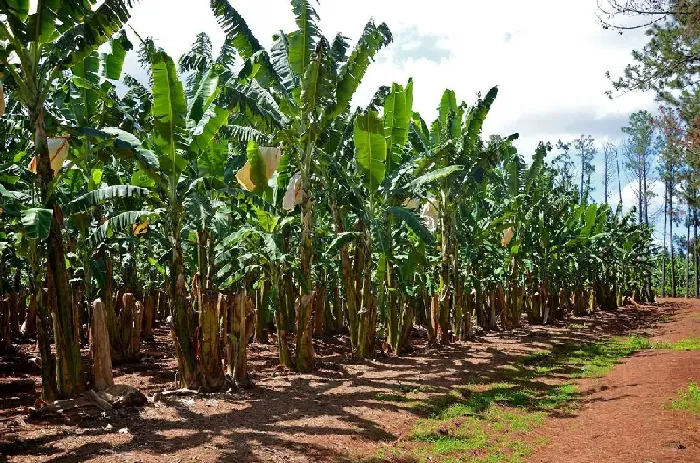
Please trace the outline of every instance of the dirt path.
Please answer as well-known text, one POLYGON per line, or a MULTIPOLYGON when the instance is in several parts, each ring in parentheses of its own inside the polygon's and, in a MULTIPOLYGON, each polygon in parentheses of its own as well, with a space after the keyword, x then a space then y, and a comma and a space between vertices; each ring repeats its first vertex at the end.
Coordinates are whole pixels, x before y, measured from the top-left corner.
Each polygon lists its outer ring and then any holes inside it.
MULTIPOLYGON (((526 326, 512 333, 491 333, 465 343, 457 343, 441 350, 428 349, 422 340, 415 339, 415 352, 403 358, 385 357, 363 363, 351 360, 342 339, 332 339, 315 345, 323 368, 314 375, 297 375, 278 370, 275 349, 270 346, 251 346, 250 365, 257 387, 244 393, 224 394, 150 402, 143 410, 73 426, 25 423, 25 406, 32 406, 35 396, 0 397, 0 462, 228 462, 346 462, 373 455, 406 438, 424 412, 410 404, 385 399, 408 389, 417 401, 441 396, 476 379, 498 376, 508 366, 517 363, 524 355, 557 345, 598 339, 603 335, 619 335, 634 332, 658 333, 670 339, 700 335, 700 304, 676 311, 680 305, 628 308, 612 313, 598 312, 590 316, 571 319, 559 326, 526 326)), ((586 386, 594 393, 587 396, 585 409, 575 418, 549 420, 542 431, 552 441, 531 461, 632 461, 640 463, 670 461, 698 461, 698 422, 661 408, 691 377, 700 381, 700 352, 673 352, 651 351, 641 353, 616 368, 600 385, 593 381, 586 386), (614 407, 600 416, 600 407, 614 407)), ((158 344, 146 348, 147 356, 138 364, 117 367, 117 382, 137 386, 149 396, 171 386, 174 364, 167 331, 158 330, 158 344)), ((38 380, 37 372, 14 376, 38 380)))
MULTIPOLYGON (((550 419, 545 427, 537 434, 547 437, 550 443, 537 451, 528 461, 532 463, 540 462, 595 463, 603 462, 634 463, 700 462, 700 419, 691 413, 671 410, 664 407, 691 381, 700 382, 700 351, 646 350, 626 359, 604 378, 581 382, 585 404, 575 418, 550 419)), ((700 337, 700 301, 666 300, 670 321, 653 330, 654 340, 674 341, 685 338, 700 337)))

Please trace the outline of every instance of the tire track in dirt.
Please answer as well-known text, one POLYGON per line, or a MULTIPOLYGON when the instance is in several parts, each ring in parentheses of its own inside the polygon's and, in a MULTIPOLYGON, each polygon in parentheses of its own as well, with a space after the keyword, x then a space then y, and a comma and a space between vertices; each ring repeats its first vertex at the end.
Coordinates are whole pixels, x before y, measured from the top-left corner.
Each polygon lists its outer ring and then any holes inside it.
MULTIPOLYGON (((529 463, 547 462, 588 463, 610 462, 621 463, 637 463, 700 462, 700 417, 688 412, 671 410, 665 407, 691 381, 700 382, 700 351, 644 350, 625 360, 604 378, 583 380, 578 383, 585 399, 577 416, 573 418, 551 418, 537 434, 548 439, 548 444, 540 448, 528 459, 529 463)), ((686 338, 700 337, 700 300, 664 300, 670 321, 653 331, 653 340, 675 341, 686 338)))

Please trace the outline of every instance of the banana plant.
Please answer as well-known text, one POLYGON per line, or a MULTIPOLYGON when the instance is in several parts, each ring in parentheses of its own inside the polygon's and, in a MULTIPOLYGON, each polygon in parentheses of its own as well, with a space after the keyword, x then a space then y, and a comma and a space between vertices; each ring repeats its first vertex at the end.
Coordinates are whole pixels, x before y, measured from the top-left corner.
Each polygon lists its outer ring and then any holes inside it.
MULTIPOLYGON (((197 220, 201 231, 212 217, 210 204, 202 198, 202 189, 207 182, 216 183, 216 178, 206 176, 207 169, 198 167, 223 157, 214 155, 220 148, 215 139, 222 126, 227 123, 230 112, 213 104, 219 92, 217 73, 213 68, 204 73, 188 99, 172 59, 163 50, 156 50, 148 57, 151 66, 150 119, 152 124, 144 129, 144 140, 117 128, 104 128, 91 134, 112 143, 115 149, 122 152, 122 156, 136 160, 139 166, 132 176, 132 184, 149 190, 154 209, 145 214, 152 220, 160 219, 171 246, 171 256, 169 262, 169 296, 180 378, 182 386, 215 390, 224 386, 223 370, 203 371, 198 362, 193 326, 197 321, 186 303, 186 276, 183 252, 183 233, 187 216, 197 220)), ((137 212, 129 215, 120 214, 118 226, 143 215, 137 212)), ((105 223, 102 231, 107 231, 111 225, 105 223)), ((217 170, 223 170, 224 166, 219 165, 217 170)))
POLYGON ((377 92, 376 103, 381 103, 382 111, 381 119, 372 107, 355 117, 353 137, 357 169, 362 182, 365 207, 361 211, 359 223, 361 234, 356 246, 364 253, 365 268, 356 273, 364 278, 354 286, 362 288, 362 298, 358 300, 359 317, 356 330, 350 329, 356 352, 361 356, 371 356, 374 351, 377 311, 387 329, 387 343, 396 354, 400 353, 412 307, 407 304, 406 281, 410 278, 402 262, 404 254, 396 238, 413 235, 424 244, 432 245, 433 236, 414 212, 404 205, 416 195, 416 188, 439 180, 445 172, 431 172, 416 179, 414 173, 418 168, 417 162, 408 148, 408 135, 412 120, 413 83, 411 79, 405 87, 395 83, 382 95, 383 91, 377 92), (376 292, 376 302, 369 296, 376 292), (376 251, 378 256, 375 263, 373 255, 376 251), (376 275, 376 281, 372 281, 371 274, 376 275))
POLYGON ((75 340, 73 315, 65 257, 60 208, 55 202, 53 179, 45 122, 46 98, 54 82, 62 73, 80 62, 118 31, 129 18, 130 0, 88 0, 81 2, 57 2, 48 0, 36 0, 34 12, 30 12, 30 0, 9 1, 2 0, 0 7, 4 14, 0 21, 0 74, 7 74, 16 88, 10 98, 16 98, 27 110, 33 135, 42 208, 52 218, 47 240, 47 265, 46 276, 49 300, 55 317, 57 361, 56 365, 58 396, 67 397, 79 394, 85 387, 79 348, 75 340))
POLYGON ((318 16, 310 0, 292 0, 291 4, 298 30, 286 34, 281 32, 274 37, 274 43, 269 53, 261 46, 242 17, 227 0, 211 0, 210 5, 227 35, 227 42, 231 43, 245 61, 239 77, 243 81, 238 87, 232 86, 224 95, 253 117, 253 129, 262 132, 261 128, 274 128, 272 132, 275 144, 282 143, 289 152, 301 178, 301 232, 300 237, 301 305, 296 322, 296 369, 302 373, 314 369, 314 355, 312 341, 312 319, 311 292, 314 286, 312 270, 314 214, 312 207, 316 195, 314 173, 318 171, 319 148, 320 142, 332 126, 335 119, 347 113, 350 102, 374 55, 392 40, 391 33, 385 24, 368 23, 353 50, 348 54, 347 40, 339 33, 332 42, 322 35, 318 27, 318 16))
POLYGON ((417 114, 412 137, 414 146, 427 152, 424 168, 432 167, 434 171, 416 179, 416 183, 426 183, 435 177, 439 179, 431 190, 432 202, 438 211, 441 263, 440 270, 438 333, 440 343, 448 343, 452 313, 459 318, 457 326, 463 326, 464 303, 466 299, 457 238, 457 219, 460 203, 463 199, 472 197, 477 188, 481 188, 484 173, 494 168, 509 148, 511 142, 517 138, 517 133, 485 147, 480 138, 481 129, 498 92, 495 86, 470 109, 463 103, 458 105, 454 91, 445 90, 440 103, 438 117, 427 132, 426 125, 417 114))

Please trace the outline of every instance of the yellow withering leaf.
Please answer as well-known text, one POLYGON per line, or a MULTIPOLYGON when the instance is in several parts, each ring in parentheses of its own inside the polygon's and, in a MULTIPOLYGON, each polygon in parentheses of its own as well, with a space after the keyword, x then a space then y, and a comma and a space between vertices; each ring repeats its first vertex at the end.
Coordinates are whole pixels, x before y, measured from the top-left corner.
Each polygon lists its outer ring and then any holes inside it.
POLYGON ((134 236, 139 237, 144 235, 148 232, 148 228, 150 224, 150 220, 146 219, 143 223, 138 223, 132 224, 132 231, 134 235, 134 236))

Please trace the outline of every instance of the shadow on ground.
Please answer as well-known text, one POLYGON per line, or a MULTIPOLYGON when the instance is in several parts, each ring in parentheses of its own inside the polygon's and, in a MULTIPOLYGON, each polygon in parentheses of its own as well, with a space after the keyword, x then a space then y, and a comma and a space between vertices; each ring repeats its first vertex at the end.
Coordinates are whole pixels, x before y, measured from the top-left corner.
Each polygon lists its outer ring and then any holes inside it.
MULTIPOLYGON (((523 364, 534 352, 561 349, 568 345, 585 343, 602 337, 644 332, 673 317, 678 309, 672 302, 657 305, 624 308, 612 313, 598 312, 589 316, 571 318, 554 326, 525 326, 511 332, 481 334, 472 341, 456 343, 439 349, 426 346, 422 340, 417 340, 411 355, 399 358, 387 356, 371 361, 357 361, 349 358, 345 343, 335 340, 320 342, 317 346, 323 369, 312 375, 287 374, 277 370, 274 347, 253 347, 251 355, 251 369, 258 386, 247 392, 191 398, 170 398, 163 403, 150 404, 142 411, 81 424, 77 427, 59 425, 44 427, 12 422, 21 416, 22 407, 33 404, 36 393, 16 398, 0 397, 0 456, 21 461, 80 462, 91 458, 119 461, 192 461, 195 456, 201 461, 267 462, 272 461, 350 461, 347 456, 401 438, 415 420, 448 407, 451 400, 479 400, 483 407, 506 396, 518 401, 518 391, 528 391, 530 404, 537 409, 554 387, 546 380, 569 375, 573 372, 562 367, 535 378, 523 364), (381 400, 381 396, 404 390, 420 391, 429 407, 414 407, 409 403, 381 400), (461 388, 465 385, 496 380, 508 381, 507 390, 492 390, 476 398, 461 388), (124 435, 115 431, 128 427, 124 435), (446 399, 446 393, 459 391, 446 399)), ((157 330, 157 342, 147 346, 143 363, 116 367, 116 382, 136 382, 150 394, 171 386, 174 364, 167 331, 157 330)), ((8 367, 0 370, 0 381, 7 377, 8 367)), ((35 378, 37 371, 22 373, 35 378)), ((561 416, 567 411, 548 410, 561 416)))

